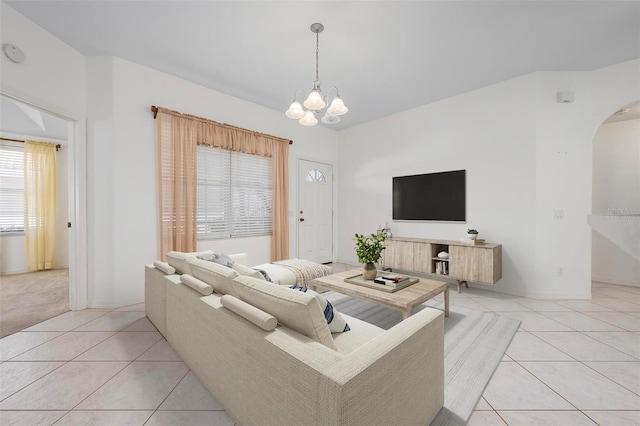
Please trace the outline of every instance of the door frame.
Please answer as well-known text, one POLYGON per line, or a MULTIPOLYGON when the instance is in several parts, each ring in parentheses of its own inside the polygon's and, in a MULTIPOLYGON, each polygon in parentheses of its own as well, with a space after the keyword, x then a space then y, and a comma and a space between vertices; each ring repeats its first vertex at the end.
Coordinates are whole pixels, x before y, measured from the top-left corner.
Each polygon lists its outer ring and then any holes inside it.
POLYGON ((299 183, 300 165, 300 161, 307 161, 319 163, 333 167, 332 168, 332 183, 331 187, 332 195, 332 218, 331 223, 332 233, 331 258, 333 263, 335 259, 336 225, 336 217, 335 213, 336 205, 336 193, 335 189, 336 185, 336 166, 334 162, 329 160, 316 158, 303 155, 296 155, 296 176, 295 180, 296 190, 296 209, 293 216, 296 224, 295 229, 296 256, 299 257, 299 237, 300 239, 299 230, 298 212, 300 211, 300 188, 299 183))
POLYGON ((14 93, 4 90, 0 90, 1 95, 21 102, 65 120, 68 124, 68 201, 68 219, 72 226, 69 230, 69 306, 72 311, 85 309, 88 304, 88 258, 87 251, 88 247, 87 228, 86 148, 86 117, 66 110, 56 105, 49 105, 41 100, 27 95, 14 93))

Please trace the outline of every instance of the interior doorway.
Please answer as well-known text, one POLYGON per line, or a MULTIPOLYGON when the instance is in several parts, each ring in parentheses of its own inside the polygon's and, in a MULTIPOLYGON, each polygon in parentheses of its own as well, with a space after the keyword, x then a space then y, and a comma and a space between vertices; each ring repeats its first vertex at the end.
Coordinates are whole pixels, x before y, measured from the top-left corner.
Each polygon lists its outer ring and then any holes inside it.
POLYGON ((297 214, 298 234, 298 257, 320 263, 330 263, 333 259, 333 165, 325 163, 302 159, 298 159, 298 209, 297 214))
POLYGON ((3 93, 0 97, 3 119, 0 125, 0 140, 7 163, 4 172, 18 176, 22 166, 20 162, 24 148, 24 140, 33 140, 52 143, 61 146, 56 155, 56 186, 55 269, 28 273, 26 258, 26 238, 24 232, 24 213, 20 213, 20 195, 16 192, 18 188, 4 188, 3 212, 0 239, 1 252, 0 261, 1 288, 0 309, 0 338, 77 307, 76 300, 69 297, 77 294, 76 283, 75 233, 68 228, 68 223, 72 223, 76 209, 76 186, 74 146, 76 124, 71 120, 3 93), (16 203, 8 206, 11 195, 16 203))
POLYGON ((592 215, 588 218, 592 229, 592 282, 607 285, 620 285, 640 287, 640 224, 640 101, 621 107, 598 128, 593 141, 593 154, 592 215))

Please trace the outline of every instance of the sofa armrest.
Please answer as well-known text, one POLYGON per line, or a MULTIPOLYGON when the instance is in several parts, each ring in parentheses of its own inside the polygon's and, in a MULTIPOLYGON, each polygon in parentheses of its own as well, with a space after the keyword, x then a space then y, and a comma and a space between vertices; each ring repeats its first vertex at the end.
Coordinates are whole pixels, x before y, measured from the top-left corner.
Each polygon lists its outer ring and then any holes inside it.
POLYGON ((152 265, 145 265, 145 314, 154 325, 158 329, 162 335, 166 337, 166 277, 180 277, 177 275, 167 275, 163 272, 152 265))
POLYGON ((332 401, 327 408, 328 420, 337 418, 340 425, 364 424, 429 424, 444 404, 444 317, 441 311, 429 308, 425 308, 352 352, 325 371, 327 379, 321 400, 332 401), (349 405, 343 401, 359 401, 349 405))

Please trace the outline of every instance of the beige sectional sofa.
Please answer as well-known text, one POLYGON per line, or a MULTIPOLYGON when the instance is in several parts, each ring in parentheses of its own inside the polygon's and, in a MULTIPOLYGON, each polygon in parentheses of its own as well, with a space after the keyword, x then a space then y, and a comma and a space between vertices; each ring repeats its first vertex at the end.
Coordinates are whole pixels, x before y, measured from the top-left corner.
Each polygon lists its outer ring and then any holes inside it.
POLYGON ((441 311, 425 308, 387 331, 342 313, 352 330, 341 333, 330 333, 316 295, 291 290, 253 277, 239 275, 232 270, 206 261, 190 259, 188 274, 166 274, 151 264, 146 267, 146 312, 148 317, 235 421, 242 425, 428 425, 444 404, 444 370, 443 315, 441 311))

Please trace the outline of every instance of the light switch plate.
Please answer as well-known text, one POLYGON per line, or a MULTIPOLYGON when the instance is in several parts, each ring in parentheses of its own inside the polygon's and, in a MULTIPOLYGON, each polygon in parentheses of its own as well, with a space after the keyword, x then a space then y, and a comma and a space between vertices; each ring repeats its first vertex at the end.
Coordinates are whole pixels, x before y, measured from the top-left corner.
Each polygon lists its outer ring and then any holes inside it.
POLYGON ((554 209, 554 219, 564 219, 564 209, 554 209))

